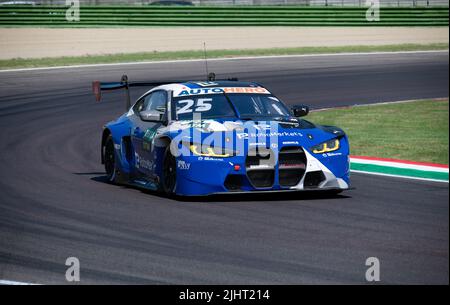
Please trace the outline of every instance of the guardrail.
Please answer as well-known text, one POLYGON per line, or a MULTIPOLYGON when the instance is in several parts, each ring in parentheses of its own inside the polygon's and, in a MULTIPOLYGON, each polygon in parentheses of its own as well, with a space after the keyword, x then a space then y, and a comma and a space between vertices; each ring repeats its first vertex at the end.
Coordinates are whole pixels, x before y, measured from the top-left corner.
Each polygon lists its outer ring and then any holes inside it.
POLYGON ((80 21, 70 22, 66 20, 66 7, 56 6, 0 6, 0 26, 52 26, 75 27, 110 26, 448 26, 449 20, 449 13, 448 8, 439 7, 393 8, 380 8, 380 21, 366 21, 366 15, 367 8, 353 7, 308 7, 254 6, 210 7, 150 6, 146 7, 114 6, 89 6, 80 8, 80 21))

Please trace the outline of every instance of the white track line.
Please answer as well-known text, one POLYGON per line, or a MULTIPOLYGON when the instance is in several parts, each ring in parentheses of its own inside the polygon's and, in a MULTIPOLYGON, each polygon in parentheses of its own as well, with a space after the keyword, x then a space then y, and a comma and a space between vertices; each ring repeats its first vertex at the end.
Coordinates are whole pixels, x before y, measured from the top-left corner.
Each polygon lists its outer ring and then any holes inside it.
POLYGON ((5 280, 0 280, 0 285, 41 285, 39 284, 30 283, 24 282, 13 281, 5 280))
MULTIPOLYGON (((222 61, 245 60, 271 59, 280 58, 292 58, 315 57, 342 56, 355 56, 380 55, 403 54, 416 54, 439 53, 448 53, 449 49, 445 50, 414 51, 377 52, 364 52, 334 53, 312 54, 288 55, 251 56, 244 57, 215 58, 208 59, 208 61, 222 61)), ((104 67, 110 67, 126 65, 136 65, 159 64, 179 63, 186 62, 203 62, 205 59, 188 59, 184 60, 175 60, 153 61, 124 62, 122 63, 94 64, 64 66, 29 68, 27 68, 0 70, 0 73, 32 71, 48 70, 69 69, 87 68, 104 67)))
POLYGON ((415 99, 410 100, 392 101, 371 103, 368 103, 356 104, 344 106, 330 107, 314 109, 311 109, 310 112, 320 112, 330 110, 335 110, 346 109, 356 107, 375 106, 382 105, 401 104, 406 103, 417 102, 426 100, 437 101, 447 101, 449 97, 441 97, 439 98, 435 98, 415 99))
POLYGON ((407 176, 396 175, 390 174, 378 173, 374 172, 370 172, 355 170, 351 170, 351 172, 363 174, 391 177, 408 179, 426 181, 436 182, 447 183, 448 185, 449 181, 447 180, 442 180, 426 178, 415 177, 407 176))

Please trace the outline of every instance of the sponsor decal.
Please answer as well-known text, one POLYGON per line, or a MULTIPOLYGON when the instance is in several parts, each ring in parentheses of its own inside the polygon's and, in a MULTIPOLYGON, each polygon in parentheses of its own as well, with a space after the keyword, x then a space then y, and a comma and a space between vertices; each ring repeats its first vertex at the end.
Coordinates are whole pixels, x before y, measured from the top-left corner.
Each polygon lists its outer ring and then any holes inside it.
POLYGON ((282 144, 285 145, 299 145, 299 142, 297 141, 283 141, 282 144))
POLYGON ((222 158, 209 157, 205 157, 204 160, 207 161, 224 161, 224 159, 222 158))
POLYGON ((222 90, 226 93, 252 93, 267 94, 271 93, 266 89, 261 87, 227 87, 222 90))
POLYGON ((135 164, 137 169, 145 169, 151 171, 153 171, 154 167, 154 162, 150 160, 144 159, 139 155, 140 154, 135 153, 135 164))
POLYGON ((213 88, 198 88, 181 90, 178 94, 175 94, 176 97, 194 95, 214 94, 231 93, 236 93, 259 94, 271 94, 267 89, 260 87, 215 87, 213 88))
POLYGON ((265 147, 267 146, 265 142, 261 143, 257 142, 251 142, 247 145, 252 146, 261 146, 265 147))
POLYGON ((153 128, 148 128, 145 132, 144 136, 143 137, 143 150, 145 150, 150 151, 152 147, 152 143, 155 136, 157 132, 157 127, 151 127, 153 128))
POLYGON ((290 132, 286 131, 282 132, 278 132, 264 133, 238 133, 237 136, 240 139, 244 139, 260 137, 290 137, 294 137, 296 136, 303 137, 303 134, 299 132, 295 131, 290 132))
POLYGON ((179 160, 177 162, 177 168, 181 170, 189 170, 191 165, 192 164, 185 162, 187 161, 179 160))
POLYGON ((339 152, 340 153, 325 153, 321 155, 324 157, 329 157, 340 156, 343 154, 339 152))
POLYGON ((223 158, 207 157, 198 157, 198 159, 196 160, 201 161, 224 161, 224 159, 223 158))

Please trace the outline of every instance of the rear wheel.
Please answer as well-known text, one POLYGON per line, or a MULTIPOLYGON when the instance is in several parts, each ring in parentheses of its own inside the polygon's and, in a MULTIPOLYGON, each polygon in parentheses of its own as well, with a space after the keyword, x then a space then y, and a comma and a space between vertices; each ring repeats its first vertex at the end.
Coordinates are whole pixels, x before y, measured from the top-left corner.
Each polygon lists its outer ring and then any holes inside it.
POLYGON ((163 164, 162 187, 163 191, 167 194, 170 195, 174 195, 175 193, 176 185, 177 181, 176 166, 176 161, 175 157, 171 154, 170 150, 170 146, 168 146, 165 152, 165 155, 163 164))
POLYGON ((111 183, 115 183, 116 181, 117 172, 116 168, 115 159, 115 154, 114 143, 111 135, 109 135, 107 139, 105 144, 104 155, 104 163, 105 169, 107 176, 108 181, 111 183))

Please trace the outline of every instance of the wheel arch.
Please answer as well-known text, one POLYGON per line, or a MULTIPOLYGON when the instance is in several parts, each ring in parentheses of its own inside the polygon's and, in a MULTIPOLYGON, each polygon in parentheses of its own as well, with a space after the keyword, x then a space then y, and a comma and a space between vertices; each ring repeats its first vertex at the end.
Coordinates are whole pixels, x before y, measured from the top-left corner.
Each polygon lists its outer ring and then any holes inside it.
POLYGON ((162 181, 163 175, 163 166, 165 155, 166 148, 170 146, 172 139, 167 135, 162 135, 154 139, 154 145, 155 149, 156 159, 161 161, 156 163, 155 172, 157 176, 159 181, 162 181))

